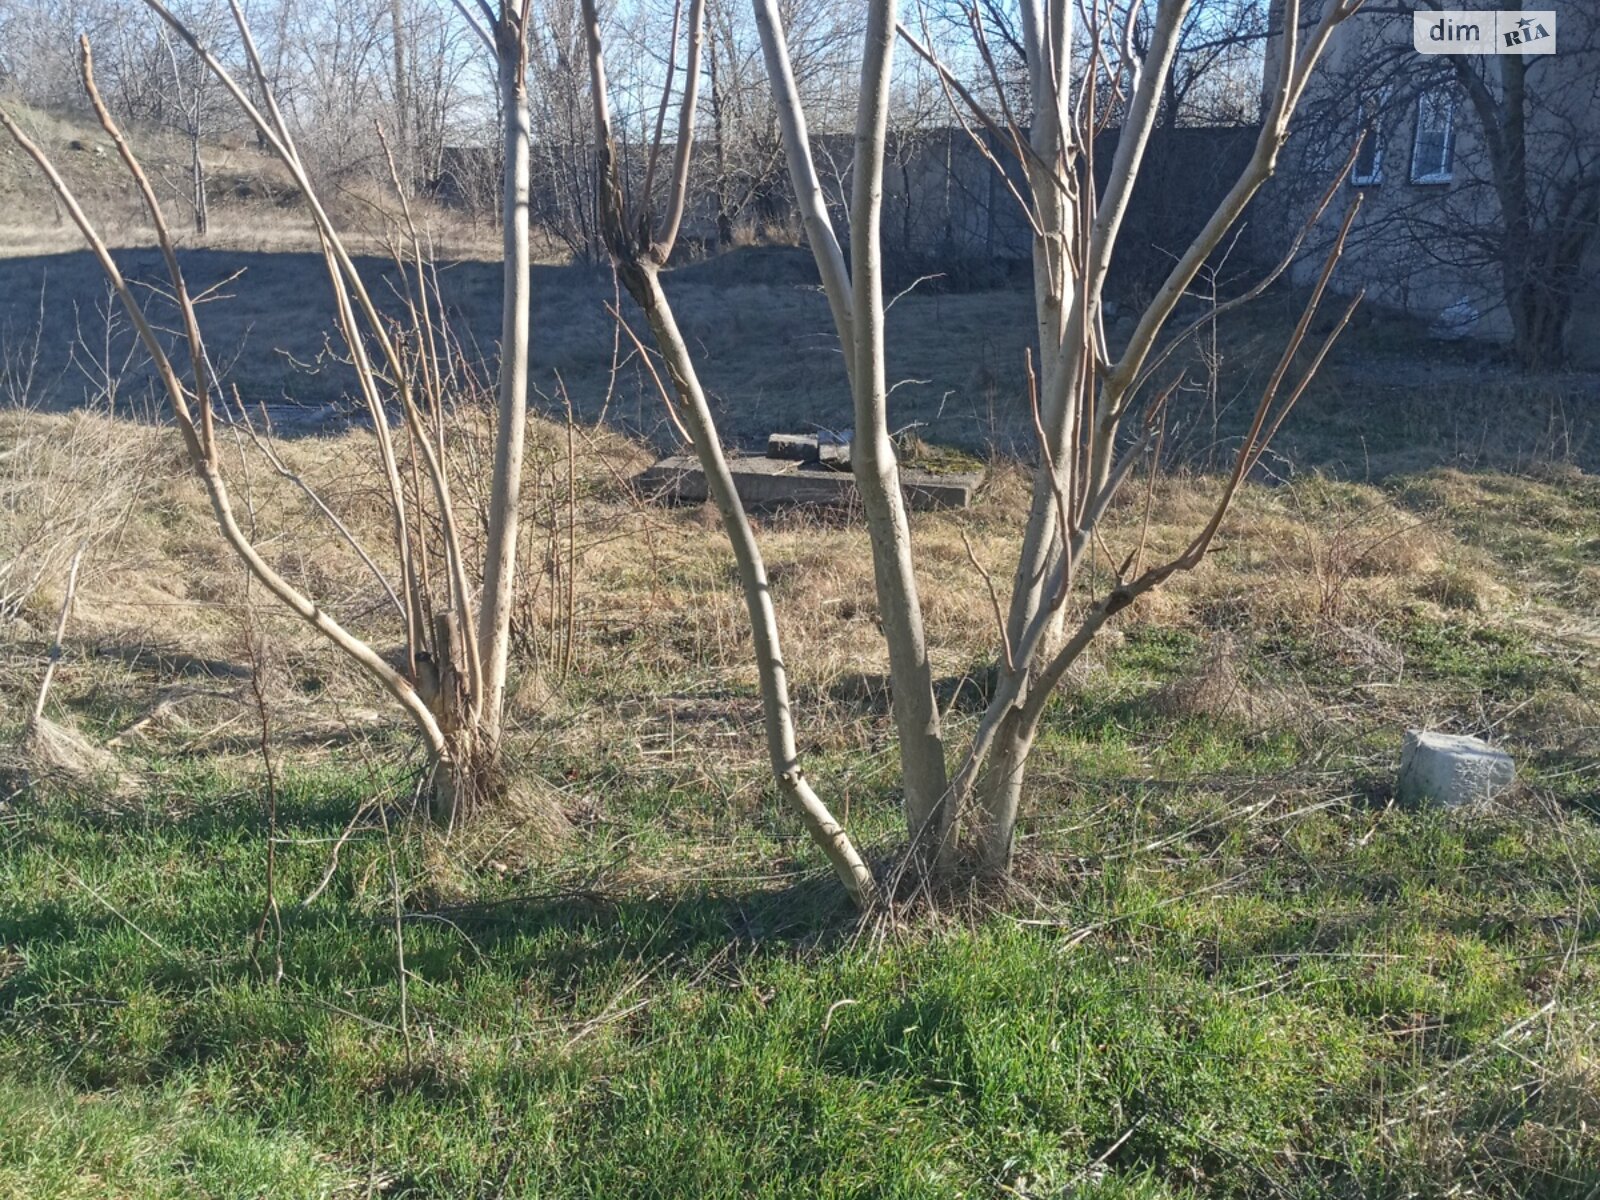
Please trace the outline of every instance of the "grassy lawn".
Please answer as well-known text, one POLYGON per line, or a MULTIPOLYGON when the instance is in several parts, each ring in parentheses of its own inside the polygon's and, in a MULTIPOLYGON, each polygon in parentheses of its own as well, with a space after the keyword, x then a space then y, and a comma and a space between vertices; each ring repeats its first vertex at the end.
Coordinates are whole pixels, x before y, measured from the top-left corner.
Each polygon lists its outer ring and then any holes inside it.
MULTIPOLYGON (((1565 520, 1592 530, 1599 514, 1584 480, 1445 475, 1378 492, 1326 484, 1247 496, 1240 522, 1270 545, 1273 528, 1327 562, 1355 523, 1366 551, 1292 604, 1258 585, 1246 554, 1230 553, 1111 643, 1051 714, 1035 772, 1017 888, 858 923, 727 727, 696 709, 731 705, 735 731, 754 719, 738 646, 717 650, 715 618, 648 656, 615 654, 616 629, 593 617, 566 705, 524 722, 544 775, 559 778, 581 834, 554 862, 520 843, 514 824, 445 837, 411 820, 404 748, 382 729, 320 754, 280 749, 275 891, 283 920, 257 943, 268 841, 260 764, 247 753, 146 746, 134 799, 40 791, 5 808, 0 840, 0 1195, 25 1197, 618 1196, 1593 1196, 1600 1187, 1600 972, 1594 880, 1600 871, 1593 649, 1572 640, 1571 561, 1529 577, 1512 533, 1474 495, 1559 493, 1565 520), (1463 729, 1491 724, 1522 760, 1523 784, 1492 813, 1408 812, 1388 799, 1399 728, 1408 715, 1463 729), (1376 567, 1377 525, 1428 521, 1433 557, 1376 567), (1326 615, 1348 603, 1400 667, 1326 615)), ((802 670, 816 775, 875 854, 893 851, 896 801, 882 705, 802 670)), ((654 587, 704 609, 725 587, 690 514, 680 514, 681 557, 665 549, 654 587)), ((78 725, 111 730, 137 713, 115 682, 84 671, 64 684, 78 725)), ((859 531, 779 525, 767 531, 779 563, 859 531)), ((956 521, 981 536, 992 512, 926 520, 931 553, 956 521)), ((621 592, 637 562, 606 559, 593 567, 621 592)), ((796 635, 808 661, 823 657, 827 629, 796 635)))
MULTIPOLYGON (((1053 700, 1030 763, 1015 880, 858 916, 769 782, 748 624, 715 514, 646 504, 628 482, 675 439, 650 369, 614 326, 612 273, 560 261, 533 267, 532 393, 505 747, 513 783, 507 806, 447 835, 418 814, 415 747, 365 679, 242 578, 149 395, 149 377, 91 262, 18 157, 0 169, 0 840, 0 1200, 637 1197, 1600 1198, 1600 375, 1520 376, 1481 347, 1430 342, 1423 322, 1362 308, 1234 505, 1205 564, 1116 617, 1053 700), (1488 737, 1516 756, 1518 783, 1492 807, 1463 813, 1402 808, 1392 794, 1403 730, 1413 726, 1488 737), (96 784, 19 778, 16 747, 50 649, 70 545, 90 545, 48 714, 115 762, 96 784), (555 798, 572 828, 557 845, 518 820, 515 798, 555 798)), ((398 655, 403 629, 357 542, 395 577, 385 479, 349 406, 353 377, 328 346, 331 313, 302 214, 244 146, 207 150, 217 225, 183 247, 219 367, 244 404, 271 407, 286 468, 272 471, 237 437, 223 457, 252 541, 277 568, 382 654, 398 655), (327 527, 291 474, 347 522, 349 539, 327 527)), ((1036 434, 1023 379, 1035 311, 1022 289, 961 290, 930 277, 898 294, 885 319, 893 428, 990 473, 975 507, 912 518, 928 641, 951 746, 964 746, 992 686, 996 612, 983 572, 1005 584, 1016 559, 1036 434)), ((859 513, 759 516, 807 776, 884 875, 904 847, 880 614, 859 513)), ((806 250, 758 243, 666 271, 665 287, 730 447, 853 421, 844 368, 806 250)), ((1165 475, 1133 478, 1099 531, 1072 605, 1105 593, 1108 563, 1176 555, 1205 521, 1303 298, 1285 287, 1181 351, 1165 475)), ((437 211, 438 303, 472 369, 492 373, 504 283, 492 229, 437 211)), ((61 154, 136 285, 161 273, 112 156, 61 154)), ((481 410, 450 413, 450 484, 476 555, 492 448, 481 410)), ((335 198, 379 303, 395 282, 369 196, 335 198)), ((156 175, 182 176, 187 144, 150 134, 156 175)), ((59 149, 83 133, 71 119, 33 111, 28 122, 59 149)), ((1112 348, 1134 332, 1126 313, 1105 331, 1112 348)))
MULTIPOLYGON (((0 1194, 27 1196, 917 1195, 1446 1194, 1464 1184, 1482 1194, 1584 1196, 1600 1185, 1594 904, 1586 883, 1600 865, 1600 835, 1590 815, 1529 804, 1477 819, 1402 812, 1354 798, 1316 803, 1218 782, 1161 787, 1075 770, 1081 786, 1047 799, 1035 825, 1029 895, 1001 906, 972 896, 938 917, 855 927, 811 859, 779 830, 732 837, 696 879, 672 879, 670 843, 653 855, 661 880, 618 883, 615 847, 552 875, 454 855, 434 838, 358 823, 328 891, 302 911, 349 817, 374 792, 332 771, 289 776, 281 797, 278 892, 286 909, 279 982, 272 929, 254 954, 266 836, 253 799, 224 779, 173 769, 143 805, 108 816, 65 798, 19 814, 7 832, 0 887, 5 953, 0 998, 0 1194), (396 940, 393 881, 404 912, 396 940)), ((1252 753, 1242 732, 1191 727, 1131 731, 1131 755, 1157 754, 1175 739, 1219 769, 1252 753)), ((1095 733, 1063 722, 1062 748, 1095 733)), ((643 816, 656 797, 623 798, 643 816)))
MULTIPOLYGON (((509 742, 520 785, 554 792, 576 833, 557 853, 506 817, 445 836, 415 818, 405 738, 347 666, 249 590, 212 543, 204 503, 161 429, 93 417, 0 413, 14 550, 62 508, 119 521, 86 571, 50 713, 90 740, 119 748, 120 788, 35 788, 0 799, 0 1197, 1024 1196, 1597 1196, 1600 1185, 1600 498, 1593 475, 1549 461, 1520 474, 1407 466, 1462 429, 1356 470, 1302 471, 1247 486, 1205 566, 1129 610, 1086 657, 1049 713, 1030 772, 1016 886, 858 921, 767 782, 748 637, 727 545, 705 513, 642 505, 625 483, 651 451, 587 421, 604 391, 592 363, 571 458, 565 424, 529 428, 527 588, 517 599, 509 742), (1391 798, 1402 730, 1414 725, 1492 737, 1517 756, 1520 783, 1492 812, 1404 811, 1391 798), (245 639, 261 637, 278 816, 270 823, 245 639), (262 922, 269 846, 282 925, 262 922)), ((876 862, 898 850, 896 766, 869 557, 859 521, 792 513, 760 521, 809 776, 876 862)), ((982 709, 995 619, 975 559, 1001 575, 1014 558, 1026 481, 999 458, 977 506, 914 519, 928 635, 955 745, 982 709)), ((285 480, 263 470, 250 479, 252 532, 272 559, 378 647, 396 646, 399 628, 367 569, 285 480)), ((283 442, 286 459, 373 547, 386 544, 380 481, 359 431, 283 442)), ((1152 555, 1178 550, 1214 501, 1218 479, 1179 470, 1108 516, 1111 560, 1147 536, 1152 555)), ((59 597, 43 594, 0 617, 0 743, 11 745, 32 701, 59 597)), ((1396 448, 1428 395, 1392 404, 1371 388, 1307 402, 1303 447, 1351 443, 1349 421, 1396 448)), ((1000 321, 983 296, 928 297, 947 321, 1000 321)), ((704 340, 734 366, 742 337, 706 300, 704 340)), ((972 375, 970 417, 1011 385, 972 375)), ((816 373, 803 363, 775 365, 770 396, 816 373)), ((1222 413, 1183 458, 1200 470, 1222 413)), ((481 460, 481 429, 452 435, 481 460)))

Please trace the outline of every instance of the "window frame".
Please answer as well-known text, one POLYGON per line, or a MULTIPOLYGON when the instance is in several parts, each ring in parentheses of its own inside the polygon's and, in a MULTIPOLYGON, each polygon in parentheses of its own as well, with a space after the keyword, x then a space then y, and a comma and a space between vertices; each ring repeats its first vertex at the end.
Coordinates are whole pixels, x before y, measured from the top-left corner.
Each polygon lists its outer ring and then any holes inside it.
POLYGON ((1434 87, 1422 91, 1417 95, 1410 176, 1411 183, 1417 185, 1445 185, 1454 182, 1456 96, 1450 87, 1434 87), (1425 130, 1424 115, 1429 105, 1436 105, 1443 115, 1442 137, 1439 170, 1423 172, 1420 158, 1425 130))
POLYGON ((1357 131, 1365 130, 1367 140, 1363 143, 1362 151, 1351 164, 1349 182, 1352 187, 1366 187, 1381 186, 1384 181, 1384 167, 1387 147, 1383 121, 1389 102, 1389 89, 1383 89, 1370 104, 1364 98, 1359 104, 1357 112, 1357 131), (1363 175, 1361 171, 1361 161, 1370 146, 1372 153, 1370 170, 1363 175), (1367 114, 1370 106, 1374 110, 1370 121, 1367 114))

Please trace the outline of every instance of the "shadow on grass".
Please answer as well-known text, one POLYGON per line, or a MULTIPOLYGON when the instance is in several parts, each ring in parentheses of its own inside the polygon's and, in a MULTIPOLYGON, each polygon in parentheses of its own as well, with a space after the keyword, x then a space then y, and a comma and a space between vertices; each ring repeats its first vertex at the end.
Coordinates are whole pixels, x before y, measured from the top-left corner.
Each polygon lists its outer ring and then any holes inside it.
MULTIPOLYGON (((419 858, 430 855, 415 837, 399 832, 407 816, 392 806, 393 843, 387 842, 376 809, 351 830, 350 808, 339 796, 291 791, 279 804, 280 871, 293 877, 278 895, 294 978, 338 985, 345 975, 370 979, 393 969, 395 919, 388 887, 371 879, 386 867, 390 845, 401 855, 401 927, 406 931, 408 971, 433 984, 462 979, 490 958, 499 968, 576 984, 598 965, 647 961, 661 978, 702 974, 719 959, 733 961, 750 952, 800 957, 845 943, 860 931, 856 913, 828 871, 749 878, 733 886, 694 884, 666 887, 569 882, 583 864, 557 867, 551 882, 505 881, 483 871, 465 882, 484 886, 482 898, 446 900, 419 858), (339 869, 327 890, 308 907, 301 900, 346 832, 339 869), (298 852, 298 869, 286 868, 281 856, 298 852)), ((52 804, 46 822, 27 821, 8 848, 15 855, 35 851, 66 878, 46 898, 17 900, 0 907, 0 946, 91 946, 117 934, 122 951, 136 950, 163 985, 251 978, 255 970, 244 953, 262 915, 266 818, 251 797, 194 805, 179 814, 154 810, 130 813, 52 804), (229 887, 199 879, 137 895, 115 879, 122 856, 221 870, 233 880, 229 887), (67 865, 97 859, 96 870, 67 865)), ((23 971, 0 983, 0 1011, 32 988, 23 971)))
MULTIPOLYGON (((963 674, 943 676, 934 680, 934 695, 941 711, 981 715, 991 698, 997 679, 997 670, 991 666, 963 674)), ((885 672, 841 672, 828 686, 825 694, 829 700, 849 706, 862 713, 887 714, 891 711, 892 697, 890 678, 885 672)))
POLYGON ((152 672, 162 678, 174 676, 213 679, 249 679, 251 672, 247 665, 227 660, 194 655, 175 648, 144 645, 98 644, 92 649, 96 657, 116 660, 135 669, 152 672))

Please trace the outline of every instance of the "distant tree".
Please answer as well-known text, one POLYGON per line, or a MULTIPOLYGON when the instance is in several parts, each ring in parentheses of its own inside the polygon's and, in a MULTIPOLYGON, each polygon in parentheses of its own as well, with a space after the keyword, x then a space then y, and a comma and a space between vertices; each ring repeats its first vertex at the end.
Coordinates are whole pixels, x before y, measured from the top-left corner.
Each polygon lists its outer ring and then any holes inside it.
POLYGON ((192 209, 195 232, 203 236, 208 231, 208 198, 203 156, 203 140, 207 130, 204 120, 211 77, 197 56, 185 52, 181 54, 162 28, 161 38, 171 66, 173 94, 189 146, 190 158, 190 180, 189 201, 192 209))
MULTIPOLYGON (((1562 14, 1559 55, 1449 56, 1446 60, 1454 86, 1464 98, 1482 144, 1479 162, 1466 164, 1475 181, 1484 177, 1493 205, 1478 204, 1466 194, 1453 196, 1439 220, 1422 222, 1426 237, 1466 265, 1494 264, 1512 322, 1516 357, 1527 368, 1559 366, 1569 357, 1568 333, 1575 296, 1590 280, 1584 268, 1600 239, 1600 14, 1570 6, 1562 14), (1488 221, 1480 214, 1498 209, 1488 221)), ((1437 10, 1441 0, 1425 0, 1437 10)))
MULTIPOLYGON (((1270 0, 1191 0, 1182 22, 1171 68, 1166 75, 1158 113, 1158 128, 1252 124, 1261 112, 1262 60, 1268 39, 1270 0)), ((975 96, 994 97, 996 82, 1006 89, 1013 108, 1026 108, 1028 100, 1021 6, 1013 0, 924 0, 906 20, 923 37, 932 37, 942 28, 980 31, 994 63, 994 77, 972 64, 962 73, 961 59, 971 59, 970 51, 947 59, 945 68, 959 75, 975 96)), ((1160 0, 1101 0, 1093 9, 1102 16, 1076 23, 1072 52, 1079 69, 1096 53, 1095 39, 1129 37, 1131 53, 1141 57, 1148 52, 1160 0)), ((1114 127, 1128 98, 1113 78, 1103 78, 1096 104, 1114 127)), ((1115 54, 1119 48, 1114 44, 1100 48, 1115 54)))
MULTIPOLYGON (((1251 124, 1259 118, 1261 65, 1267 34, 1267 14, 1259 0, 1196 0, 1184 20, 1161 102, 1159 121, 1163 128, 1251 124)), ((1142 0, 1142 11, 1135 27, 1140 54, 1147 53, 1149 32, 1155 28, 1153 0, 1142 0)))
POLYGON ((583 25, 577 0, 548 0, 530 35, 529 65, 534 99, 532 114, 538 185, 535 192, 536 217, 542 228, 581 260, 594 261, 603 257, 591 140, 583 25))

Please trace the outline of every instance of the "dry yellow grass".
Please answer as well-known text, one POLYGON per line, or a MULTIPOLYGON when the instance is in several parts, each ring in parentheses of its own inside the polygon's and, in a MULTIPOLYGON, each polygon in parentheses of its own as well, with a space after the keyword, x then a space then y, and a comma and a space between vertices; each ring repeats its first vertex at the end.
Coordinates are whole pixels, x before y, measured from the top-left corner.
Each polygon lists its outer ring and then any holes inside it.
MULTIPOLYGON (((316 240, 311 218, 281 162, 242 137, 205 141, 200 152, 207 183, 209 221, 206 235, 195 234, 188 192, 190 149, 187 139, 169 129, 139 126, 125 130, 134 151, 158 185, 167 220, 186 247, 249 252, 316 251, 316 240)), ((49 112, 6 98, 7 106, 25 130, 47 153, 111 248, 150 246, 152 241, 147 216, 122 163, 99 126, 81 114, 49 112)), ((37 169, 8 140, 0 149, 0 260, 82 250, 83 240, 37 169)), ((356 253, 383 254, 398 207, 389 188, 365 179, 341 179, 321 197, 356 253)), ((499 239, 496 229, 420 198, 415 208, 437 254, 452 260, 499 258, 499 239)))
MULTIPOLYGON (((526 731, 560 725, 574 752, 628 738, 645 755, 712 755, 732 773, 761 778, 750 642, 730 554, 713 515, 641 503, 627 482, 651 457, 637 442, 588 427, 575 431, 575 512, 568 513, 566 427, 535 419, 530 429, 513 719, 526 731), (569 558, 575 566, 572 678, 558 680, 568 619, 561 583, 569 558)), ((114 537, 104 537, 89 557, 69 638, 80 653, 61 686, 95 673, 117 673, 126 712, 152 717, 131 735, 248 750, 241 640, 250 624, 276 635, 281 722, 310 732, 343 724, 384 725, 391 714, 337 656, 250 586, 215 532, 200 489, 181 467, 170 430, 92 416, 0 414, 0 449, 49 480, 52 509, 91 512, 110 479, 141 478, 114 537), (107 448, 104 455, 65 454, 78 443, 107 448)), ((1270 627, 1300 631, 1370 678, 1392 677, 1395 651, 1372 631, 1388 617, 1423 605, 1444 612, 1507 597, 1482 554, 1377 488, 1310 481, 1287 488, 1247 487, 1211 558, 1120 617, 1120 629, 1184 629, 1218 645, 1270 627)), ((790 512, 759 521, 805 738, 812 747, 865 745, 887 672, 864 529, 841 514, 790 512)), ((986 582, 967 560, 966 542, 1004 590, 1026 498, 1019 468, 1002 464, 974 509, 917 515, 913 526, 935 669, 950 694, 979 688, 998 641, 986 582)), ((401 628, 376 579, 304 497, 243 442, 224 467, 269 559, 352 627, 386 651, 400 646, 401 628)), ((282 458, 338 512, 376 561, 389 565, 388 525, 368 433, 283 441, 282 458)), ((1233 655, 1166 697, 1179 708, 1272 723, 1297 706, 1284 687, 1239 675, 1233 655)), ((1153 493, 1147 557, 1178 551, 1213 504, 1219 480, 1185 476, 1162 479, 1153 493)), ((1081 603, 1110 584, 1107 564, 1133 549, 1143 518, 1142 486, 1134 487, 1106 526, 1107 550, 1082 581, 1081 603)), ((61 584, 50 574, 18 613, 12 640, 36 646, 61 584)), ((13 721, 35 657, 13 654, 4 712, 13 721)), ((482 461, 482 430, 463 420, 457 429, 458 462, 482 461)), ((468 471, 457 480, 467 522, 482 479, 468 471)), ((1118 630, 1086 658, 1078 680, 1093 674, 1118 630)))

